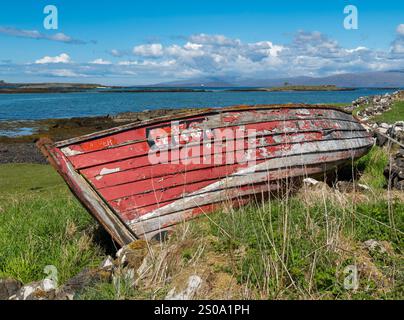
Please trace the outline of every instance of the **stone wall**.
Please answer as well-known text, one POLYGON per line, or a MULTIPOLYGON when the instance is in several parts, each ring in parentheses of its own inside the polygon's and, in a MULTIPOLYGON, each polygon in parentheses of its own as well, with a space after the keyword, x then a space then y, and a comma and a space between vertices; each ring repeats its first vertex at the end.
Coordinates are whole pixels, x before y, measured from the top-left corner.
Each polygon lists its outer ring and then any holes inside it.
POLYGON ((359 107, 365 107, 357 113, 358 118, 362 121, 366 123, 365 127, 374 132, 377 145, 382 147, 389 143, 400 145, 399 151, 392 157, 390 163, 385 167, 384 174, 389 181, 389 187, 400 190, 404 190, 404 119, 393 124, 373 122, 372 118, 390 110, 394 102, 401 100, 404 100, 404 91, 396 91, 395 93, 365 97, 361 97, 352 102, 351 111, 359 107), (393 138, 396 142, 390 139, 388 138, 393 138))

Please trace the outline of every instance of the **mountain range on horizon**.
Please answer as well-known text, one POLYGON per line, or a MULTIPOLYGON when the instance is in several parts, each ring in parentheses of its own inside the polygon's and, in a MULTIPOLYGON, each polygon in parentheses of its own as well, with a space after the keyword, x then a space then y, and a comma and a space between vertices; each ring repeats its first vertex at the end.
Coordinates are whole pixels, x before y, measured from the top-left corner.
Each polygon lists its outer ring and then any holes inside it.
POLYGON ((185 80, 160 83, 152 85, 155 87, 235 87, 271 87, 289 85, 309 85, 313 86, 322 85, 334 85, 338 87, 383 87, 400 88, 404 87, 404 70, 391 70, 389 71, 381 71, 358 73, 346 73, 333 75, 322 77, 312 77, 306 76, 265 79, 233 79, 229 77, 212 77, 196 78, 185 80))
POLYGON ((0 80, 0 87, 11 86, 34 89, 41 88, 47 89, 52 88, 66 88, 71 89, 75 87, 83 89, 103 87, 110 88, 123 88, 127 87, 150 88, 166 88, 181 87, 198 88, 209 87, 213 88, 240 87, 264 88, 268 87, 299 86, 321 86, 330 85, 338 87, 351 88, 404 88, 404 70, 391 70, 387 71, 381 71, 357 73, 346 73, 320 77, 301 76, 295 77, 271 78, 265 79, 243 78, 219 77, 209 77, 193 78, 185 80, 165 82, 156 84, 128 85, 123 84, 119 86, 115 86, 74 82, 65 82, 61 83, 57 82, 19 83, 10 83, 4 80, 0 80))

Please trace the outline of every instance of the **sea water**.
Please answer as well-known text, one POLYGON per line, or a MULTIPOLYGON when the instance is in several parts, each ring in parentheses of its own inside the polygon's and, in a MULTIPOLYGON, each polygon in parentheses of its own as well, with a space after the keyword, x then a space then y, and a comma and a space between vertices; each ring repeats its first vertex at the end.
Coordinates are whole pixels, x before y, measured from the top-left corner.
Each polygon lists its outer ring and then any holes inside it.
POLYGON ((252 105, 257 104, 314 103, 349 103, 359 97, 386 93, 396 91, 392 89, 358 89, 351 91, 331 91, 283 92, 233 92, 215 88, 203 88, 208 92, 172 92, 104 93, 97 92, 65 93, 17 94, 0 94, 0 121, 49 119, 50 118, 64 118, 105 115, 111 115, 123 112, 131 111, 135 112, 147 110, 170 108, 220 107, 244 104, 252 105))

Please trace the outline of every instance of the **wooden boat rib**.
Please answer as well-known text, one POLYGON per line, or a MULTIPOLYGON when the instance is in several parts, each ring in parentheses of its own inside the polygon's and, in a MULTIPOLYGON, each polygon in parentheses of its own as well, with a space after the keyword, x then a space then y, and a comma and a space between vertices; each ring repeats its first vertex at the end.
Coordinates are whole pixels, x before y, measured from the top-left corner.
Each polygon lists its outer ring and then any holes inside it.
POLYGON ((82 203, 107 230, 116 241, 122 245, 139 238, 151 238, 179 223, 216 210, 225 202, 242 205, 248 202, 250 198, 279 188, 279 180, 313 175, 324 172, 366 153, 373 144, 373 139, 352 115, 334 107, 303 105, 263 105, 259 106, 241 106, 184 113, 173 117, 165 117, 127 125, 55 143, 47 139, 41 139, 37 144, 65 180, 73 192, 82 203))

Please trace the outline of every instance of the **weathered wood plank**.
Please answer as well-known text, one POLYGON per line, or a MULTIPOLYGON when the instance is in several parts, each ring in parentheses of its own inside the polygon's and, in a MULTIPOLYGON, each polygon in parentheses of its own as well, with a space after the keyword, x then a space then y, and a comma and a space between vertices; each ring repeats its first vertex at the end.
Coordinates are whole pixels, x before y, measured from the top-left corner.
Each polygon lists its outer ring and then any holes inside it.
MULTIPOLYGON (((150 151, 150 145, 146 142, 136 142, 136 143, 94 152, 76 155, 72 153, 71 147, 66 147, 62 150, 65 154, 69 154, 69 159, 76 169, 81 169, 133 158, 145 155, 150 151)), ((324 120, 300 120, 293 122, 287 123, 287 127, 284 122, 280 123, 267 124, 267 128, 258 132, 257 135, 266 137, 282 135, 285 133, 293 134, 302 132, 302 134, 316 131, 317 132, 333 130, 338 131, 360 131, 364 132, 359 124, 352 122, 343 122, 324 120)), ((214 143, 216 139, 204 140, 193 142, 185 145, 189 147, 198 146, 214 143)), ((164 156, 171 151, 178 150, 184 146, 179 145, 170 148, 169 152, 166 148, 161 149, 161 155, 164 156)), ((240 135, 237 140, 243 139, 245 137, 240 135)))
POLYGON ((323 115, 323 110, 331 110, 343 116, 352 119, 352 114, 337 107, 326 105, 318 105, 316 106, 304 104, 293 104, 279 105, 275 104, 271 105, 265 104, 267 105, 253 105, 255 106, 245 105, 233 106, 222 108, 218 108, 202 109, 198 111, 183 112, 176 115, 176 117, 168 116, 147 120, 141 122, 133 123, 121 126, 74 138, 69 139, 55 143, 54 146, 60 148, 70 145, 75 144, 108 136, 118 134, 118 133, 142 127, 149 126, 171 121, 174 119, 184 120, 189 119, 203 115, 207 116, 229 112, 236 112, 255 111, 266 110, 293 109, 291 110, 300 109, 316 110, 317 112, 312 111, 319 116, 323 115))
MULTIPOLYGON (((104 176, 116 172, 116 168, 119 168, 119 172, 147 166, 149 163, 144 156, 140 156, 127 159, 121 159, 107 163, 86 168, 80 170, 80 172, 90 179, 97 176, 104 176)), ((346 131, 348 134, 352 132, 367 132, 357 123, 339 123, 340 129, 334 129, 334 123, 329 126, 317 127, 318 123, 313 123, 308 131, 304 129, 297 131, 301 134, 308 133, 321 132, 325 134, 331 130, 340 131, 346 131)), ((282 135, 281 131, 282 127, 278 125, 278 128, 272 128, 264 122, 261 127, 257 128, 257 137, 272 136, 282 135)), ((218 139, 212 139, 211 141, 207 140, 203 141, 203 144, 208 144, 218 142, 218 139)), ((199 142, 195 143, 190 143, 186 145, 189 147, 202 144, 199 142)), ((170 149, 174 151, 178 150, 181 146, 170 149)), ((236 140, 243 139, 245 136, 237 137, 236 140)), ((252 135, 246 135, 246 137, 250 137, 252 135)), ((162 154, 164 157, 164 150, 162 154)))
MULTIPOLYGON (((258 122, 263 121, 267 122, 266 126, 262 124, 263 130, 277 132, 290 132, 312 128, 317 129, 326 127, 335 128, 336 121, 342 122, 346 121, 352 123, 357 129, 361 128, 359 124, 353 121, 353 118, 347 119, 334 118, 324 119, 305 117, 302 116, 293 118, 293 116, 285 118, 287 114, 273 116, 272 119, 265 114, 251 112, 246 114, 240 113, 231 116, 215 115, 211 117, 202 118, 202 122, 195 124, 195 128, 186 130, 189 135, 206 130, 212 130, 230 126, 238 126, 245 125, 249 127, 258 122)), ((146 132, 146 128, 140 128, 135 130, 119 133, 112 137, 107 137, 82 143, 77 145, 69 145, 61 149, 77 169, 99 164, 95 160, 91 161, 92 157, 100 159, 106 157, 106 161, 110 162, 119 159, 117 155, 121 154, 121 157, 129 156, 125 152, 132 150, 147 148, 147 144, 140 144, 147 141, 146 132), (113 159, 108 159, 109 154, 116 155, 113 159), (89 157, 89 163, 83 161, 89 157)), ((165 123, 159 130, 167 131, 167 137, 171 137, 171 123, 165 123)), ((131 156, 137 156, 141 154, 135 153, 131 156)), ((309 109, 307 114, 311 115, 309 109)), ((283 112, 289 111, 286 108, 283 112)), ((274 113, 277 110, 270 110, 274 113)))
MULTIPOLYGON (((353 118, 343 114, 343 116, 332 111, 328 110, 315 111, 315 113, 308 111, 307 114, 300 114, 295 110, 289 110, 285 109, 281 115, 275 110, 256 112, 251 111, 250 114, 238 113, 235 115, 230 113, 226 114, 217 114, 210 117, 203 118, 189 119, 188 121, 197 120, 202 122, 195 122, 194 126, 190 123, 191 127, 185 131, 190 135, 207 130, 214 130, 225 129, 229 130, 234 129, 242 125, 246 127, 246 129, 253 128, 257 130, 267 130, 277 132, 281 132, 281 126, 288 130, 293 130, 297 123, 305 120, 316 121, 317 125, 315 128, 320 128, 325 126, 320 122, 332 124, 336 121, 345 122, 351 122, 357 125, 353 118)), ((68 146, 61 149, 64 154, 69 157, 86 153, 110 149, 135 143, 147 141, 147 131, 145 127, 141 127, 136 129, 115 134, 114 136, 109 136, 68 146)), ((167 138, 172 136, 171 130, 172 122, 160 124, 158 128, 167 132, 167 138)), ((181 131, 181 124, 178 129, 181 131)))
MULTIPOLYGON (((127 210, 130 208, 134 208, 164 201, 168 198, 174 199, 176 197, 180 197, 194 191, 194 188, 200 187, 205 183, 198 183, 195 187, 192 183, 188 182, 184 187, 180 187, 159 189, 158 183, 152 183, 151 188, 148 194, 139 193, 135 183, 119 188, 114 192, 110 193, 104 189, 99 190, 102 196, 110 202, 111 206, 118 210, 127 210), (115 195, 118 197, 114 199, 115 195)), ((338 140, 338 143, 335 141, 309 142, 302 144, 288 146, 288 148, 269 149, 265 148, 267 155, 259 154, 256 159, 262 159, 264 155, 267 159, 272 158, 282 159, 296 155, 302 156, 306 154, 315 153, 320 153, 327 149, 329 154, 330 152, 342 150, 357 149, 367 146, 369 141, 353 140, 338 140)), ((326 161, 328 154, 322 154, 326 161)), ((208 175, 205 180, 210 181, 208 175)))
MULTIPOLYGON (((157 178, 178 174, 187 174, 187 178, 192 178, 192 172, 205 169, 229 166, 234 166, 230 163, 216 164, 212 161, 203 165, 204 160, 203 158, 205 149, 200 148, 199 150, 191 150, 186 155, 193 155, 200 154, 200 164, 192 160, 192 163, 186 164, 189 160, 198 158, 196 156, 190 157, 180 160, 178 164, 165 163, 152 165, 129 170, 122 170, 120 164, 116 163, 116 168, 102 168, 99 175, 87 178, 97 189, 114 192, 115 189, 122 185, 148 179, 157 178)), ((278 137, 264 136, 255 140, 255 144, 260 147, 266 147, 289 143, 297 143, 313 141, 323 141, 339 139, 366 138, 368 133, 361 131, 352 132, 348 131, 332 131, 327 134, 320 132, 300 133, 296 133, 289 135, 283 135, 278 137)), ((237 153, 237 151, 248 151, 248 144, 252 140, 244 141, 243 146, 238 141, 234 146, 233 150, 227 150, 225 144, 218 150, 223 158, 238 160, 237 163, 243 166, 245 163, 237 153)), ((209 150, 209 155, 217 154, 213 148, 209 150)), ((153 186, 157 185, 159 181, 154 181, 153 186)), ((167 156, 167 159, 171 158, 170 151, 167 156)), ((139 187, 133 185, 133 187, 143 189, 139 187)), ((258 160, 263 157, 258 157, 258 160)))
POLYGON ((254 167, 249 167, 241 171, 189 194, 179 199, 131 221, 130 225, 143 221, 194 207, 196 204, 203 205, 205 201, 218 202, 222 201, 223 197, 226 193, 226 189, 232 188, 236 188, 240 186, 261 183, 268 181, 280 179, 283 174, 294 176, 291 171, 291 167, 297 175, 302 175, 313 174, 319 168, 332 167, 341 161, 345 161, 350 158, 355 158, 362 154, 368 148, 366 146, 355 150, 337 151, 328 155, 320 154, 297 155, 281 158, 271 159, 254 167), (309 166, 318 165, 314 169, 309 166))
MULTIPOLYGON (((188 202, 188 206, 185 206, 183 210, 173 212, 169 214, 159 215, 158 218, 154 218, 145 220, 141 219, 137 223, 131 224, 133 230, 140 236, 157 230, 175 225, 179 223, 196 217, 196 216, 204 213, 204 211, 199 208, 213 204, 237 201, 238 198, 261 193, 267 193, 274 190, 276 190, 280 187, 276 183, 270 184, 266 180, 274 179, 273 181, 288 177, 289 178, 298 177, 304 175, 310 175, 322 172, 327 169, 327 164, 321 163, 316 166, 304 167, 296 167, 292 169, 280 169, 268 176, 268 179, 262 179, 262 183, 256 183, 254 178, 250 183, 243 186, 239 186, 229 189, 229 188, 204 195, 199 195, 197 199, 193 198, 193 204, 188 202)), ((330 164, 328 169, 333 168, 339 163, 330 164)), ((179 201, 171 204, 177 206, 180 205, 179 201)))

